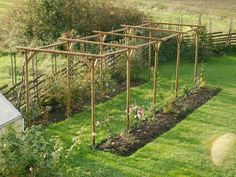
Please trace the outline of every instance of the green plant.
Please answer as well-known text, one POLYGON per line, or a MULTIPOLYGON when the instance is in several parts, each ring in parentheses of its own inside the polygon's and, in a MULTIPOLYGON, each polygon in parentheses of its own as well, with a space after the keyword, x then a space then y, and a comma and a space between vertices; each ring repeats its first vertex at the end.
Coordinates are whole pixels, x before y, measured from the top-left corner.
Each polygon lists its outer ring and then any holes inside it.
POLYGON ((145 110, 143 106, 138 106, 136 103, 135 105, 131 105, 130 110, 130 114, 131 120, 134 120, 134 126, 137 127, 141 125, 141 124, 145 119, 144 114, 144 110, 145 110))
POLYGON ((168 97, 166 101, 166 103, 163 108, 163 111, 167 113, 173 113, 174 109, 173 111, 173 105, 176 99, 175 96, 172 95, 168 97))
POLYGON ((108 137, 111 138, 115 137, 115 135, 116 135, 112 126, 112 121, 111 117, 109 113, 104 113, 103 116, 104 120, 100 122, 98 121, 97 120, 96 126, 100 126, 103 130, 104 128, 108 134, 108 137))
POLYGON ((26 0, 19 3, 16 2, 7 16, 3 20, 4 28, 7 29, 9 35, 6 42, 10 45, 13 46, 17 44, 25 45, 34 44, 46 44, 54 41, 64 33, 72 30, 76 31, 76 34, 83 36, 92 34, 92 30, 99 29, 105 31, 110 30, 113 28, 119 28, 120 24, 137 24, 141 22, 144 15, 136 9, 130 6, 122 5, 118 2, 115 4, 106 0, 92 0, 88 1, 80 0, 69 0, 65 1, 59 0, 26 0), (13 23, 8 23, 10 21, 13 23))
POLYGON ((71 168, 68 167, 67 164, 74 152, 78 150, 78 146, 80 142, 80 136, 76 137, 73 141, 73 145, 66 149, 62 143, 59 139, 55 137, 49 140, 43 137, 42 132, 42 127, 32 127, 31 129, 26 131, 21 136, 17 135, 13 129, 9 129, 8 133, 0 139, 0 176, 5 177, 11 176, 24 177, 39 177, 62 176, 66 176, 69 174, 72 176, 76 176, 71 168))
POLYGON ((206 84, 206 79, 205 76, 206 78, 205 71, 205 66, 202 60, 201 69, 200 76, 195 85, 196 88, 202 88, 206 87, 207 83, 206 84))

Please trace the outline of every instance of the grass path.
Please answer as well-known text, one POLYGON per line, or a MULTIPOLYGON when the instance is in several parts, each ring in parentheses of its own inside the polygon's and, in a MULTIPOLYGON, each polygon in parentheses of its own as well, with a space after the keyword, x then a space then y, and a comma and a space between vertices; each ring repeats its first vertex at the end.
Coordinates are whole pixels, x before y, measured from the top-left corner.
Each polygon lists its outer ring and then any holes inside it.
MULTIPOLYGON (((236 75, 236 57, 224 56, 223 57, 210 59, 206 64, 206 76, 210 85, 221 87, 223 90, 219 95, 197 110, 187 118, 170 131, 145 146, 129 157, 122 157, 109 153, 97 151, 93 152, 88 146, 90 139, 90 114, 88 110, 65 121, 49 126, 45 132, 47 136, 58 135, 66 144, 71 144, 71 140, 82 126, 85 130, 84 134, 85 138, 82 142, 80 149, 73 159, 71 159, 71 166, 80 166, 82 171, 89 171, 91 176, 136 176, 185 177, 231 177, 236 176, 236 161, 235 156, 232 156, 231 161, 226 162, 224 166, 220 167, 214 166, 210 157, 210 150, 213 140, 217 137, 226 133, 236 133, 236 75)), ((103 112, 109 110, 111 115, 112 122, 114 130, 118 132, 124 127, 125 93, 122 93, 113 99, 105 103, 96 106, 98 120, 102 120, 104 116, 103 112)), ((161 79, 158 81, 162 84, 160 89, 165 96, 171 95, 170 89, 174 68, 174 63, 166 64, 160 66, 160 71, 161 79)), ((151 82, 132 89, 132 102, 136 101, 137 103, 146 105, 151 101, 152 87, 151 82)), ((184 62, 181 68, 181 87, 185 86, 189 87, 192 82, 192 64, 184 62)), ((103 128, 98 128, 98 142, 107 136, 106 132, 103 128)), ((164 103, 161 100, 160 104, 164 103)))

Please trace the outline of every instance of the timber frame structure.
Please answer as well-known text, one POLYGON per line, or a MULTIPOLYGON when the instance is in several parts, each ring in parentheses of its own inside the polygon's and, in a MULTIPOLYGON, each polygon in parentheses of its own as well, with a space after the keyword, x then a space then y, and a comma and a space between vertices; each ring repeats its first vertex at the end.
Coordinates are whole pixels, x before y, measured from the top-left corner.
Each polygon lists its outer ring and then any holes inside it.
POLYGON ((121 29, 111 31, 107 32, 103 31, 94 31, 95 35, 79 38, 66 38, 64 37, 60 38, 58 43, 36 48, 24 47, 17 47, 17 51, 22 51, 25 55, 25 65, 24 69, 25 79, 24 83, 26 92, 25 95, 25 100, 26 126, 30 128, 30 108, 31 104, 29 86, 29 68, 28 66, 31 59, 38 53, 42 53, 63 55, 67 56, 67 114, 69 117, 72 113, 71 85, 72 59, 73 56, 79 56, 82 61, 90 68, 91 86, 91 117, 92 139, 92 147, 96 148, 95 103, 95 67, 100 66, 100 79, 101 97, 104 95, 103 90, 103 83, 104 61, 106 57, 125 52, 127 61, 126 82, 126 89, 127 93, 126 100, 126 129, 130 129, 130 104, 131 62, 131 58, 134 51, 146 46, 149 47, 148 66, 148 80, 151 80, 151 56, 152 46, 155 52, 153 84, 153 104, 156 105, 158 70, 158 55, 161 44, 170 39, 175 38, 177 39, 177 51, 176 70, 175 91, 175 95, 178 96, 179 84, 179 77, 180 55, 181 43, 185 34, 191 32, 195 33, 195 51, 194 74, 193 78, 194 84, 196 83, 198 74, 197 72, 198 64, 199 33, 199 30, 205 26, 200 25, 186 24, 168 23, 160 22, 144 21, 143 24, 134 26, 132 25, 122 25, 121 29), (88 44, 97 45, 100 51, 96 54, 90 53, 86 51, 86 47, 79 51, 75 51, 74 46, 78 44, 85 47, 88 44), (107 36, 116 36, 124 38, 126 44, 117 44, 109 42, 105 42, 107 36), (160 27, 167 26, 176 26, 189 28, 185 31, 169 30, 160 27), (158 32, 169 33, 171 34, 161 38, 153 37, 152 32, 158 32), (136 45, 130 45, 129 40, 131 39, 146 41, 145 43, 136 45), (145 31, 147 35, 132 35, 137 30, 145 31), (116 51, 108 52, 104 49, 106 47, 116 48, 116 51), (59 50, 53 49, 63 45, 66 50, 59 50))

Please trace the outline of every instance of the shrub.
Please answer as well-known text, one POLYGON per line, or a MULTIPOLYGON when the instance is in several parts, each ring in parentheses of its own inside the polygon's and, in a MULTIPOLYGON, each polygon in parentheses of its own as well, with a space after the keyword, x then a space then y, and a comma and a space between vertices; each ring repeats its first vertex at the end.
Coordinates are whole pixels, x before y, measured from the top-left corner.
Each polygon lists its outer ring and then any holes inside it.
POLYGON ((48 140, 42 136, 42 127, 32 127, 31 129, 26 131, 22 136, 17 136, 15 131, 12 129, 8 130, 10 131, 0 139, 0 176, 5 177, 13 176, 22 177, 36 177, 65 176, 76 176, 70 172, 71 170, 67 165, 71 156, 76 149, 77 151, 78 137, 74 143, 69 149, 65 149, 59 139, 55 138, 48 140))
POLYGON ((136 24, 140 23, 143 17, 142 13, 131 7, 117 2, 114 6, 112 2, 104 0, 89 0, 91 1, 83 0, 66 0, 68 1, 60 0, 26 0, 16 4, 5 19, 4 25, 9 33, 8 41, 13 45, 19 44, 24 45, 35 44, 33 43, 40 44, 38 43, 46 44, 56 40, 61 34, 72 30, 73 28, 77 33, 77 34, 82 36, 91 34, 93 29, 110 30, 113 28, 119 28, 121 24, 136 24), (11 23, 7 22, 11 21, 11 23))
MULTIPOLYGON (((71 91, 72 103, 74 110, 80 109, 78 110, 80 110, 88 103, 89 103, 91 92, 90 70, 87 67, 80 65, 77 70, 76 73, 72 78, 71 87, 72 85, 71 91)), ((48 78, 46 83, 49 90, 48 97, 49 95, 50 104, 58 105, 60 108, 66 107, 67 101, 67 80, 65 76, 59 75, 53 75, 48 78)), ((114 91, 116 84, 114 80, 111 77, 110 73, 106 70, 103 74, 104 78, 104 90, 105 94, 110 94, 114 91)), ((98 99, 100 95, 100 75, 99 68, 98 66, 95 72, 95 83, 96 99, 98 99)))

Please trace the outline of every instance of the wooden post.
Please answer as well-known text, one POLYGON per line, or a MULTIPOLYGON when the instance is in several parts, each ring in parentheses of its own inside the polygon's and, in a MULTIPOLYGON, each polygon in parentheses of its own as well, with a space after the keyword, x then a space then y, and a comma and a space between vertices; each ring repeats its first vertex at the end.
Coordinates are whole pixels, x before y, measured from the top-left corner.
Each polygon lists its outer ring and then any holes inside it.
MULTIPOLYGON (((103 71, 104 70, 103 68, 104 62, 104 58, 100 58, 100 98, 102 99, 104 95, 104 82, 103 73, 104 75, 103 71)), ((104 46, 102 45, 100 45, 100 54, 102 55, 104 52, 104 46)), ((100 33, 99 40, 100 42, 104 42, 104 36, 101 34, 100 33)))
POLYGON ((38 80, 38 56, 36 52, 35 61, 35 77, 37 78, 36 81, 36 89, 37 95, 37 99, 39 99, 39 93, 38 80))
POLYGON ((52 74, 55 74, 55 70, 54 65, 55 67, 54 62, 54 54, 51 54, 51 64, 52 74))
POLYGON ((201 25, 202 25, 202 14, 199 14, 198 24, 201 25))
POLYGON ((55 55, 54 60, 54 65, 55 73, 57 73, 57 55, 55 55))
POLYGON ((11 72, 12 82, 12 86, 16 85, 15 84, 15 82, 14 75, 15 75, 14 72, 14 60, 12 50, 10 54, 11 62, 11 72))
POLYGON ((209 17, 208 26, 208 33, 212 33, 213 31, 212 27, 213 23, 213 21, 212 17, 209 17))
MULTIPOLYGON (((151 56, 152 58, 151 54, 152 56, 151 50, 152 52, 152 46, 150 43, 149 47, 148 60, 148 79, 150 82, 151 76, 151 56)), ((152 33, 150 29, 149 32, 149 37, 152 37, 152 33)), ((149 42, 151 42, 150 40, 149 42)))
POLYGON ((126 83, 127 81, 126 85, 127 89, 126 87, 127 91, 126 104, 126 130, 128 131, 130 127, 130 88, 131 72, 131 60, 132 52, 134 52, 130 49, 129 49, 126 54, 127 56, 127 79, 126 83))
POLYGON ((158 71, 158 58, 159 50, 161 43, 162 42, 156 42, 158 43, 154 44, 155 56, 154 73, 154 81, 153 96, 153 105, 156 105, 156 98, 157 94, 156 96, 157 91, 157 87, 158 71))
POLYGON ((30 128, 30 108, 29 101, 30 97, 29 88, 29 80, 28 73, 29 75, 28 60, 28 53, 26 50, 25 55, 25 90, 26 94, 25 94, 26 110, 26 127, 29 128, 30 128))
POLYGON ((182 35, 178 35, 177 40, 177 55, 176 70, 176 74, 175 89, 175 94, 176 98, 178 96, 179 84, 179 72, 180 58, 180 54, 181 56, 180 52, 182 39, 182 35))
POLYGON ((233 28, 233 19, 234 18, 230 17, 229 26, 228 40, 228 45, 231 45, 231 41, 233 28))
POLYGON ((197 73, 198 75, 197 67, 198 69, 197 65, 198 67, 198 54, 199 50, 198 52, 199 48, 199 32, 197 29, 195 32, 195 57, 194 72, 194 84, 196 84, 198 78, 197 73))
POLYGON ((16 54, 15 52, 13 56, 14 60, 14 72, 15 84, 17 83, 17 75, 16 62, 16 54))
POLYGON ((67 117, 71 116, 72 112, 72 105, 71 90, 71 76, 72 70, 71 66, 72 60, 71 56, 67 56, 67 114, 66 112, 67 117))
POLYGON ((95 89, 94 74, 95 67, 94 66, 94 60, 93 58, 89 60, 91 60, 91 71, 90 69, 91 73, 91 116, 92 132, 92 148, 95 149, 96 145, 96 133, 95 118, 95 89))

